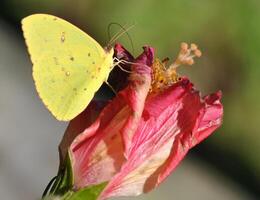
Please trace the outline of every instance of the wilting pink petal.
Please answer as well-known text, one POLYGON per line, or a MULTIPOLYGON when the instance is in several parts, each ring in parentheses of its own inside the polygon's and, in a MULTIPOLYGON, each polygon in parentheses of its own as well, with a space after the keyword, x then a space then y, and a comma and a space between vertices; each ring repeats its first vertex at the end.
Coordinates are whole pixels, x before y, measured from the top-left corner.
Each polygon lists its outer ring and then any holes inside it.
POLYGON ((60 143, 59 147, 60 163, 60 168, 64 163, 64 161, 69 147, 74 139, 88 127, 95 121, 101 111, 107 103, 106 101, 92 101, 84 111, 70 122, 68 126, 60 143))
MULTIPOLYGON (((120 44, 118 43, 116 44, 115 45, 114 49, 115 53, 115 57, 120 60, 121 60, 132 61, 130 62, 134 61, 134 57, 120 44)), ((150 55, 146 55, 149 60, 151 60, 152 63, 153 61, 153 59, 152 61, 150 55)), ((149 63, 145 63, 148 65, 149 65, 149 63)), ((153 50, 152 53, 153 55, 153 50)))
POLYGON ((136 129, 139 123, 143 109, 145 100, 151 83, 150 66, 153 59, 153 49, 144 46, 144 53, 135 60, 136 65, 133 65, 133 72, 130 76, 131 81, 127 88, 120 92, 118 94, 102 111, 94 123, 89 127, 84 130, 75 138, 70 146, 69 152, 71 159, 74 178, 74 183, 75 189, 77 189, 101 183, 109 180, 120 170, 122 165, 125 161, 125 150, 129 144, 136 129))
POLYGON ((138 195, 151 190, 163 181, 175 168, 183 158, 191 147, 197 144, 214 131, 218 127, 220 126, 223 113, 223 108, 219 101, 221 94, 217 93, 201 99, 198 92, 194 89, 192 84, 185 77, 182 81, 178 82, 160 94, 150 94, 147 98, 142 116, 137 129, 131 141, 131 146, 128 150, 127 155, 127 160, 124 164, 119 173, 115 175, 101 194, 100 199, 104 199, 115 196, 123 196, 138 195))
POLYGON ((202 106, 197 117, 196 122, 191 133, 187 132, 186 134, 181 137, 177 138, 174 143, 171 156, 168 159, 164 166, 164 168, 158 178, 157 184, 164 180, 175 168, 180 162, 187 153, 189 149, 193 147, 209 136, 214 131, 220 126, 222 122, 223 112, 223 107, 220 102, 221 96, 221 91, 207 96, 203 98, 202 102, 202 106))

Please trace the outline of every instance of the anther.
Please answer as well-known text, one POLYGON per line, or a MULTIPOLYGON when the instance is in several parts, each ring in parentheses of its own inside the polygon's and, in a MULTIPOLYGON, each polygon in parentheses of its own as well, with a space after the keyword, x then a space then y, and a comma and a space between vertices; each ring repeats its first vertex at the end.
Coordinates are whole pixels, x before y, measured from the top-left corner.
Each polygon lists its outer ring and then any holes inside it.
POLYGON ((181 50, 186 51, 188 50, 188 44, 184 42, 182 42, 181 45, 181 50))
POLYGON ((196 44, 192 43, 191 46, 192 47, 190 48, 193 52, 194 51, 198 49, 198 46, 196 44))
POLYGON ((187 59, 186 62, 187 65, 193 65, 194 63, 194 62, 193 58, 189 58, 191 59, 187 59))
POLYGON ((194 51, 194 55, 197 57, 201 57, 202 53, 200 50, 197 49, 194 51))

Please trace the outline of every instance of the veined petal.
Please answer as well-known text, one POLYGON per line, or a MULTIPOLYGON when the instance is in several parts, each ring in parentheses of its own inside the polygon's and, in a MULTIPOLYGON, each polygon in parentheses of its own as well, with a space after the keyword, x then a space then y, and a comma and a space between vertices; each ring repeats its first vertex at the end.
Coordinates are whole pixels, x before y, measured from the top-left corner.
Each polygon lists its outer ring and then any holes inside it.
POLYGON ((128 159, 122 167, 120 172, 114 176, 102 193, 99 199, 105 199, 114 196, 126 196, 137 195, 149 191, 159 184, 177 165, 192 146, 199 142, 215 130, 211 127, 214 125, 216 129, 221 124, 222 110, 221 106, 216 114, 212 114, 212 106, 221 105, 214 94, 202 101, 198 93, 194 90, 189 80, 184 78, 182 81, 178 82, 168 89, 159 94, 151 94, 147 98, 141 120, 135 133, 132 140, 131 147, 128 154, 128 159), (211 126, 206 123, 210 121, 216 121, 211 126), (214 95, 215 101, 212 100, 214 95))
POLYGON ((74 139, 96 120, 100 112, 104 107, 107 103, 106 101, 92 101, 84 111, 70 122, 59 145, 60 166, 61 168, 64 164, 64 161, 68 151, 68 149, 74 139))
POLYGON ((171 155, 168 159, 163 168, 158 178, 157 185, 163 181, 173 171, 188 152, 188 150, 198 144, 205 139, 217 129, 222 124, 223 112, 223 107, 220 102, 221 96, 221 92, 219 91, 215 93, 204 97, 201 101, 201 107, 197 116, 195 124, 191 132, 186 132, 186 134, 180 135, 175 141, 173 146, 171 155))

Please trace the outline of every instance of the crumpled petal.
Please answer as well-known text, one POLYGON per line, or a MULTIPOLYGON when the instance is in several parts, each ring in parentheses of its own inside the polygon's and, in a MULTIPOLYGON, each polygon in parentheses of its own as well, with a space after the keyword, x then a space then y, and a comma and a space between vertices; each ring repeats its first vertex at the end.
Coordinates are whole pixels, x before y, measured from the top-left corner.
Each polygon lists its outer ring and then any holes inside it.
MULTIPOLYGON (((115 57, 120 60, 130 61, 131 62, 135 60, 133 56, 120 44, 118 43, 114 45, 116 46, 114 48, 115 56, 115 57)), ((152 61, 150 55, 147 55, 147 58, 152 61)), ((149 63, 145 63, 148 65, 149 67, 149 63)), ((153 50, 152 51, 153 53, 153 50)))
POLYGON ((75 138, 86 129, 86 127, 90 126, 96 119, 101 111, 107 103, 106 101, 100 101, 102 100, 96 101, 92 100, 86 109, 79 115, 71 121, 70 122, 59 145, 60 166, 60 169, 66 163, 64 163, 69 147, 75 138))
POLYGON ((127 196, 138 195, 151 190, 159 184, 171 173, 184 157, 190 148, 197 144, 213 132, 216 128, 220 126, 223 113, 223 108, 219 101, 221 97, 220 92, 201 99, 198 92, 194 89, 192 84, 185 78, 160 94, 150 94, 147 98, 142 116, 137 129, 132 140, 131 147, 129 148, 127 160, 122 167, 120 172, 115 175, 104 190, 99 198, 101 200, 116 196, 127 196))
POLYGON ((89 127, 85 129, 75 138, 70 146, 69 152, 72 164, 74 179, 74 185, 75 189, 86 187, 90 185, 95 185, 109 180, 120 170, 122 165, 125 161, 125 149, 127 149, 134 133, 137 127, 142 113, 144 104, 151 82, 151 70, 149 65, 151 65, 153 58, 153 49, 149 47, 144 47, 144 53, 139 56, 134 62, 136 63, 133 67, 133 72, 130 76, 130 84, 116 96, 102 111, 94 123, 89 127))
POLYGON ((177 166, 187 153, 189 149, 200 143, 201 141, 205 139, 211 134, 222 124, 223 112, 223 107, 220 101, 222 95, 220 91, 202 98, 201 107, 194 126, 191 133, 187 132, 181 136, 176 139, 173 145, 172 152, 166 163, 164 164, 164 168, 160 174, 158 178, 157 185, 163 181, 177 166))

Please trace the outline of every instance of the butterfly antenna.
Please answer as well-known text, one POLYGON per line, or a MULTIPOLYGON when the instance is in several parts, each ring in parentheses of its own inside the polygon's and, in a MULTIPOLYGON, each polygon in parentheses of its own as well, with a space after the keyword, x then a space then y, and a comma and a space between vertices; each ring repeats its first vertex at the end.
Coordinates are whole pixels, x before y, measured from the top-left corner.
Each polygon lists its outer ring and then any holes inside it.
POLYGON ((123 26, 121 28, 121 25, 120 24, 121 29, 118 31, 111 37, 111 29, 112 25, 116 24, 117 26, 117 23, 110 23, 108 27, 108 31, 107 29, 108 33, 109 40, 108 45, 111 45, 112 41, 116 40, 114 39, 117 38, 119 34, 121 34, 124 30, 125 28, 123 26), (123 27, 123 30, 122 28, 123 27))
POLYGON ((123 30, 122 27, 125 29, 124 27, 117 23, 113 22, 109 24, 107 28, 107 32, 109 40, 109 44, 111 40, 123 30), (111 36, 111 29, 112 25, 117 25, 121 27, 121 31, 120 29, 116 34, 114 34, 112 38, 111 36))
POLYGON ((108 46, 111 46, 112 42, 113 43, 124 34, 126 33, 131 45, 132 51, 133 55, 134 53, 134 48, 132 39, 129 33, 128 32, 130 29, 134 27, 134 25, 132 25, 127 28, 126 28, 118 23, 113 23, 115 22, 108 24, 108 35, 109 41, 108 46), (116 25, 120 27, 121 29, 120 31, 116 33, 112 38, 111 35, 111 29, 112 25, 116 25))

